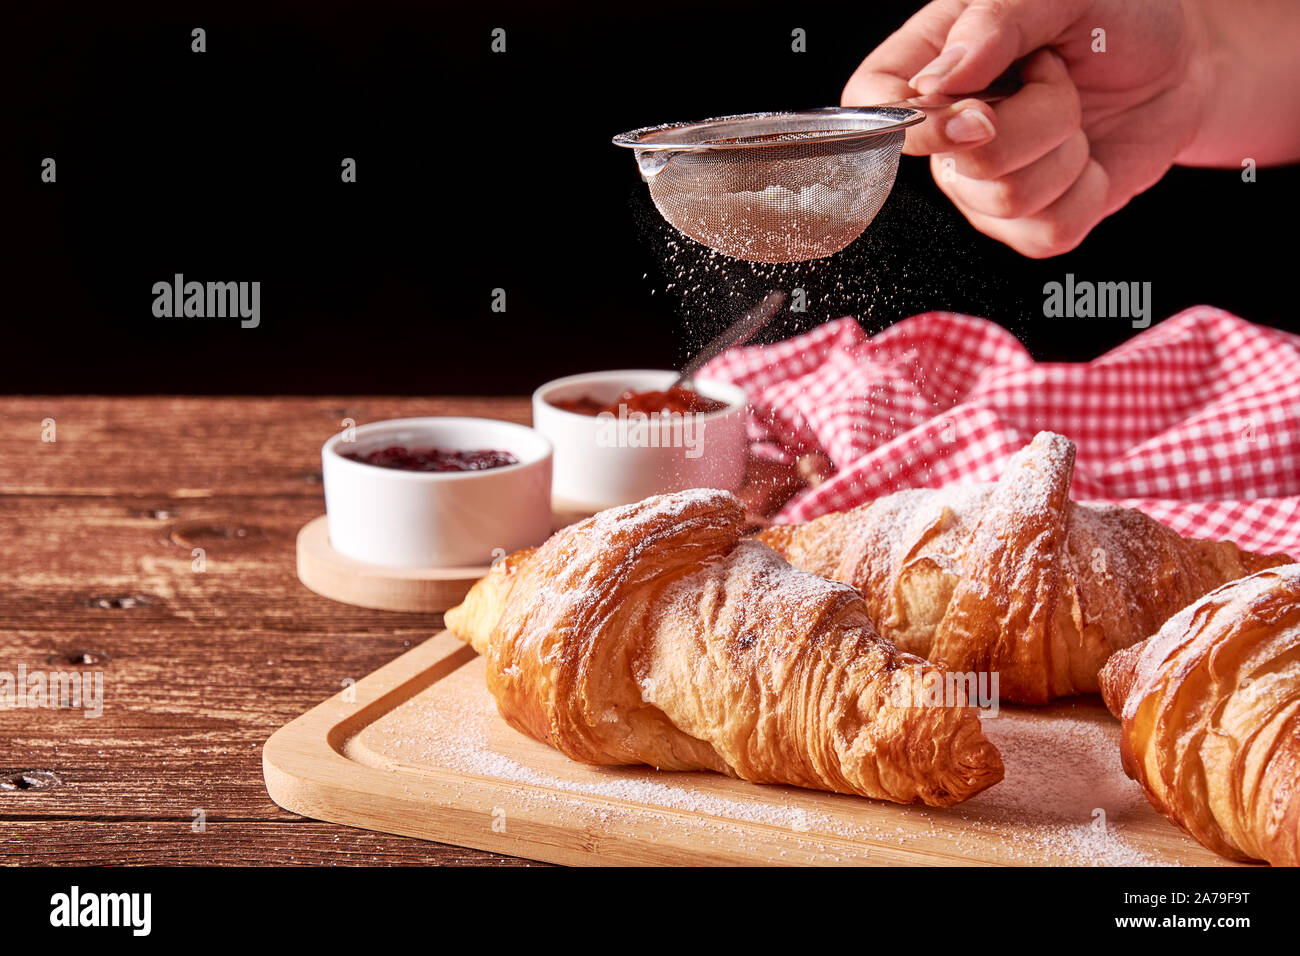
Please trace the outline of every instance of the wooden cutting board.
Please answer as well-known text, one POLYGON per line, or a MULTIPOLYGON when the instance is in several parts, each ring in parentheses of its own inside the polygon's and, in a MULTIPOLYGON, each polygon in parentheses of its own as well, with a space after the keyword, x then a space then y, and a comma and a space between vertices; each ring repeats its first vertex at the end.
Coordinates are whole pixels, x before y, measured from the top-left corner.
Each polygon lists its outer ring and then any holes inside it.
POLYGON ((983 724, 1008 765, 1003 782, 958 807, 941 810, 777 786, 760 786, 710 773, 659 772, 651 768, 600 768, 581 765, 509 728, 499 717, 484 684, 484 662, 466 645, 444 631, 282 728, 264 746, 264 774, 270 797, 287 810, 332 822, 564 864, 861 864, 1120 865, 1147 864, 1230 865, 1151 811, 1139 787, 1124 776, 1119 764, 1118 725, 1095 699, 1082 699, 1037 709, 1006 708, 983 724))

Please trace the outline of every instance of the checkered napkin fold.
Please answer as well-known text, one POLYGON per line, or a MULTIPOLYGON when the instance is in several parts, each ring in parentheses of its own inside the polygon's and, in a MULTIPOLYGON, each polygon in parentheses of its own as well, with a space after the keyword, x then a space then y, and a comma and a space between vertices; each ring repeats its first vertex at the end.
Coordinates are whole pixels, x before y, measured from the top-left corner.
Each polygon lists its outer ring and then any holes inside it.
POLYGON ((836 466, 830 478, 794 497, 775 517, 776 522, 797 522, 856 506, 900 489, 997 480, 1008 458, 1042 429, 1062 433, 1078 445, 1071 497, 1138 508, 1185 535, 1230 541, 1260 553, 1285 552, 1300 560, 1300 336, 1255 325, 1216 308, 1198 306, 1182 312, 1089 363, 1036 363, 1013 335, 987 320, 939 311, 917 315, 869 338, 853 318, 840 319, 778 344, 733 349, 708 364, 700 376, 734 382, 747 390, 751 403, 750 435, 755 455, 783 460, 818 451, 836 466))

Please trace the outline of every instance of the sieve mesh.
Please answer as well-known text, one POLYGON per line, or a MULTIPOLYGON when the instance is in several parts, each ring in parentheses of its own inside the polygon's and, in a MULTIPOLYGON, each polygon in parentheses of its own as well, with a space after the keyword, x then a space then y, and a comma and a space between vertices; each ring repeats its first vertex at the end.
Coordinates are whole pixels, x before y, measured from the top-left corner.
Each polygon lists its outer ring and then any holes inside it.
POLYGON ((882 207, 894 181, 904 137, 903 128, 923 116, 915 110, 882 108, 870 110, 826 110, 720 118, 702 123, 635 131, 614 139, 618 145, 632 146, 656 207, 670 224, 690 237, 726 255, 759 262, 792 262, 824 257, 841 250, 861 234, 882 207))

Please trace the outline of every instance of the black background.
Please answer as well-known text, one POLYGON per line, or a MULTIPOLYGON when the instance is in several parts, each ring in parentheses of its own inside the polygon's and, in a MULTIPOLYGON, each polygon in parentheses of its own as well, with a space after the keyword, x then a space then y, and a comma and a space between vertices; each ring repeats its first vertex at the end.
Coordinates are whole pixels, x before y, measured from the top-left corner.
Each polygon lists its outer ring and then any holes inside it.
MULTIPOLYGON (((200 940, 244 950, 253 944, 289 944, 298 950, 337 947, 353 952, 418 934, 436 946, 460 927, 487 927, 493 942, 513 948, 538 945, 539 935, 582 932, 584 940, 625 945, 630 910, 610 900, 609 874, 594 869, 424 868, 416 875, 402 868, 174 868, 116 868, 49 867, 0 869, 0 919, 25 941, 80 946, 168 946, 200 940), (54 928, 49 925, 52 894, 68 892, 74 883, 84 892, 152 892, 152 935, 137 939, 125 928, 54 928), (577 931, 569 900, 593 899, 577 931)), ((787 870, 733 869, 723 879, 711 869, 674 868, 673 890, 681 900, 714 899, 746 915, 726 928, 728 945, 752 950, 771 944, 773 922, 755 911, 755 900, 803 899, 814 894, 821 912, 862 917, 826 920, 816 928, 818 944, 841 948, 862 945, 886 932, 920 950, 937 938, 969 940, 968 948, 993 945, 1008 935, 1008 921, 1043 938, 1064 933, 1080 944, 1157 943, 1187 952, 1190 938, 1222 948, 1259 947, 1293 929, 1290 891, 1267 866, 1240 868, 995 868, 970 878, 959 875, 947 883, 960 887, 960 899, 935 908, 935 876, 928 868, 872 867, 856 869, 850 887, 834 868, 787 870), (1116 917, 1173 917, 1248 917, 1250 927, 1197 929, 1116 927, 1116 917), (1125 894, 1175 894, 1245 893, 1245 903, 1153 906, 1125 901, 1125 894)), ((655 873, 626 871, 631 895, 654 892, 662 881, 655 873)), ((655 911, 640 934, 663 936, 664 920, 655 911)))
POLYGON ((774 283, 808 289, 809 311, 782 317, 769 339, 851 312, 873 330, 920 310, 944 308, 985 315, 1016 331, 1040 360, 1087 360, 1134 334, 1126 319, 1054 320, 1042 317, 1043 284, 1071 272, 1081 279, 1152 282, 1156 320, 1197 302, 1219 305, 1254 321, 1293 328, 1294 240, 1281 229, 1295 211, 1300 168, 1265 169, 1248 185, 1237 170, 1178 170, 1096 229, 1076 252, 1034 262, 973 231, 934 187, 925 160, 903 157, 897 187, 861 240, 831 260, 769 274, 734 261, 684 299, 674 269, 694 260, 687 249, 665 266, 671 232, 654 213, 630 157, 608 143, 612 134, 632 127, 732 112, 835 104, 856 63, 915 8, 909 3, 824 4, 514 4, 488 0, 473 5, 284 3, 257 5, 26 5, 8 10, 3 45, 11 141, 5 153, 5 362, 0 391, 15 393, 516 393, 561 374, 606 367, 661 367, 682 361, 747 298, 774 283), (262 281, 262 326, 245 331, 235 319, 156 319, 151 285, 178 272, 201 281, 262 281), (339 181, 344 156, 357 159, 358 183, 339 181), (191 53, 190 29, 207 30, 207 53, 191 53), (39 181, 45 156, 58 161, 58 183, 39 181), (507 53, 490 53, 490 31, 507 30, 507 53), (789 50, 794 27, 807 30, 808 53, 789 50), (505 314, 489 309, 494 288, 507 290, 505 314))
MULTIPOLYGON (((0 918, 24 940, 65 946, 170 947, 200 938, 227 948, 284 943, 297 949, 341 947, 348 953, 418 934, 436 946, 459 926, 488 927, 493 943, 537 947, 539 928, 623 945, 628 933, 628 909, 608 901, 610 874, 591 869, 421 869, 419 875, 400 868, 296 868, 292 871, 250 868, 97 868, 0 869, 0 918), (137 939, 126 929, 49 926, 52 894, 67 894, 74 882, 82 892, 152 892, 152 935, 137 939), (577 930, 565 904, 578 899, 597 900, 577 930)), ((935 876, 930 869, 871 866, 855 870, 850 885, 836 869, 730 869, 724 879, 710 869, 673 869, 673 891, 685 900, 716 899, 746 915, 727 927, 727 943, 747 950, 772 944, 772 921, 755 912, 754 901, 815 895, 820 913, 863 913, 862 918, 837 918, 815 928, 819 944, 850 948, 886 931, 920 949, 937 937, 970 939, 969 947, 994 946, 1009 933, 1008 922, 1043 937, 1064 932, 1081 944, 1153 943, 1186 950, 1189 938, 1228 949, 1276 943, 1294 929, 1290 889, 1266 866, 1228 870, 1216 868, 997 868, 970 878, 948 878, 962 896, 935 909, 935 876), (1248 917, 1249 927, 1139 929, 1115 926, 1115 917, 1175 917, 1248 917), (1125 901, 1125 895, 1246 894, 1244 903, 1165 904, 1160 907, 1125 901)), ((659 874, 628 870, 625 882, 632 892, 655 892, 659 874)), ((661 935, 660 920, 640 933, 661 935)))

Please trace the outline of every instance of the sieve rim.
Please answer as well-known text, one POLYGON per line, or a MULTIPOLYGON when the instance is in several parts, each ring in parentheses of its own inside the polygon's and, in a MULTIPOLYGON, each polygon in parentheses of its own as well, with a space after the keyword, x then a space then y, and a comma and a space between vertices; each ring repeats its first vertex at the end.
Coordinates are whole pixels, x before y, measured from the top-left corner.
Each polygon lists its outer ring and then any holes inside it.
POLYGON ((725 115, 699 121, 664 124, 631 130, 614 136, 611 141, 616 146, 644 151, 698 151, 775 148, 834 142, 846 142, 884 137, 923 121, 926 115, 922 110, 899 107, 826 107, 812 110, 767 112, 725 115), (812 129, 807 137, 797 140, 744 141, 698 138, 676 138, 666 142, 657 142, 651 137, 686 133, 697 130, 701 133, 725 125, 748 121, 778 121, 823 120, 828 118, 849 121, 887 121, 881 125, 856 129, 819 131, 812 129))

